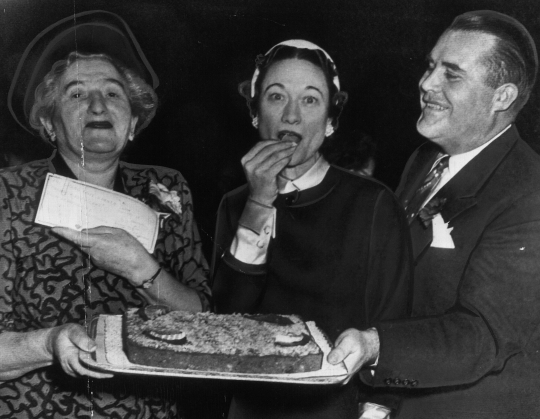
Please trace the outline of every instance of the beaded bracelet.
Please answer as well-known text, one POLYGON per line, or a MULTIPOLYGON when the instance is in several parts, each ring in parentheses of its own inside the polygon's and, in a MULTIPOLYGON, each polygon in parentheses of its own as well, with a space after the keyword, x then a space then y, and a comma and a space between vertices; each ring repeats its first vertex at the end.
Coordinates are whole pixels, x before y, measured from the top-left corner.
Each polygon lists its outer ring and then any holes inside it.
POLYGON ((145 280, 138 286, 135 288, 140 288, 147 289, 151 287, 153 283, 162 271, 162 267, 159 267, 159 268, 155 274, 150 278, 145 280))

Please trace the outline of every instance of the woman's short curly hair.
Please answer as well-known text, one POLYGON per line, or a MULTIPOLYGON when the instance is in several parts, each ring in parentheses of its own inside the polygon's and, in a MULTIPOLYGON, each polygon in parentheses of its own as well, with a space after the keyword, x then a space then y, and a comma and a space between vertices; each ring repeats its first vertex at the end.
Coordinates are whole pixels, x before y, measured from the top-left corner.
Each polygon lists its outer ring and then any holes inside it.
POLYGON ((153 88, 149 85, 135 72, 127 68, 107 54, 86 54, 72 51, 66 58, 53 64, 52 68, 45 76, 43 80, 36 88, 34 102, 29 117, 29 122, 32 127, 37 130, 43 139, 48 140, 48 135, 45 128, 41 122, 41 118, 52 120, 56 108, 59 91, 59 81, 67 69, 75 62, 81 60, 92 60, 97 59, 106 61, 113 65, 124 80, 126 91, 131 108, 132 115, 138 117, 135 133, 136 135, 149 124, 155 115, 158 103, 157 96, 153 88))
POLYGON ((338 119, 348 98, 347 92, 339 91, 333 80, 337 73, 335 66, 325 55, 322 51, 313 49, 299 48, 286 45, 279 45, 266 55, 259 55, 256 60, 256 65, 260 72, 255 84, 255 95, 251 98, 251 80, 243 82, 239 85, 239 92, 246 100, 252 117, 257 115, 258 111, 261 87, 265 77, 270 67, 276 62, 288 59, 295 59, 305 60, 313 64, 322 70, 328 86, 330 99, 328 115, 332 120, 332 124, 336 129, 338 126, 338 119))

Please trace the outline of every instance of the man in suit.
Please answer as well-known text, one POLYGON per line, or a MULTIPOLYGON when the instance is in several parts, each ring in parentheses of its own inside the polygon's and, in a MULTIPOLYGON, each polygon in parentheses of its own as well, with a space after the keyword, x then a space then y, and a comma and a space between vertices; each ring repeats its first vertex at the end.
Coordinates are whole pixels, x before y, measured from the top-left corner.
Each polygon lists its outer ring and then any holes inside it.
POLYGON ((419 84, 422 113, 417 123, 417 130, 430 141, 414 153, 407 165, 397 192, 409 219, 415 262, 412 318, 378 323, 364 332, 350 329, 328 357, 335 364, 347 358, 348 364, 371 366, 372 372, 362 376, 375 387, 402 389, 403 399, 398 418, 540 418, 540 159, 520 137, 514 124, 517 115, 527 101, 535 81, 538 63, 534 42, 525 28, 513 18, 491 11, 477 11, 458 16, 440 38, 428 57, 428 67, 419 84))

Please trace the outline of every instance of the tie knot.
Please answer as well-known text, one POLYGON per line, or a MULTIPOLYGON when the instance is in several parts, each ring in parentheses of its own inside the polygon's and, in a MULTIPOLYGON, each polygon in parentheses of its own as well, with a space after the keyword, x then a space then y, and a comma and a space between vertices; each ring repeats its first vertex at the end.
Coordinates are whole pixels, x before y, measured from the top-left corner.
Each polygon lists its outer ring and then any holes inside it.
POLYGON ((448 155, 444 155, 435 166, 433 170, 435 170, 441 173, 442 172, 449 166, 449 160, 450 156, 448 155))
POLYGON ((422 183, 417 189, 406 207, 408 220, 411 222, 426 202, 439 183, 445 169, 448 168, 449 162, 449 156, 445 155, 434 165, 422 183))
POLYGON ((428 187, 432 187, 434 181, 438 183, 438 178, 440 178, 445 169, 447 169, 449 165, 449 156, 445 155, 437 162, 428 174, 423 183, 421 189, 428 187))

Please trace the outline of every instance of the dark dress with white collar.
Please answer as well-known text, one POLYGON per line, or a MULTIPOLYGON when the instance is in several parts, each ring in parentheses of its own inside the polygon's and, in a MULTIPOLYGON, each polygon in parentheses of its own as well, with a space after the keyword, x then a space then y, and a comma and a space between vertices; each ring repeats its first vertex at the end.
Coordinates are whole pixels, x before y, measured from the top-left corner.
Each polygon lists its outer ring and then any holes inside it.
MULTIPOLYGON (((355 175, 332 166, 319 185, 302 191, 279 195, 274 204, 277 210, 276 223, 276 237, 270 241, 266 265, 249 265, 236 260, 228 250, 236 231, 248 194, 248 188, 244 186, 226 195, 219 209, 213 267, 216 308, 219 313, 243 312, 258 313, 299 314, 305 321, 315 321, 333 343, 340 333, 349 328, 365 329, 378 320, 403 317, 407 315, 410 269, 410 253, 408 229, 400 206, 391 192, 383 185, 371 179, 355 175)), ((232 390, 234 397, 229 418, 357 418, 360 396, 367 388, 361 388, 358 380, 354 379, 346 386, 315 386, 257 383, 237 384, 232 390)))

